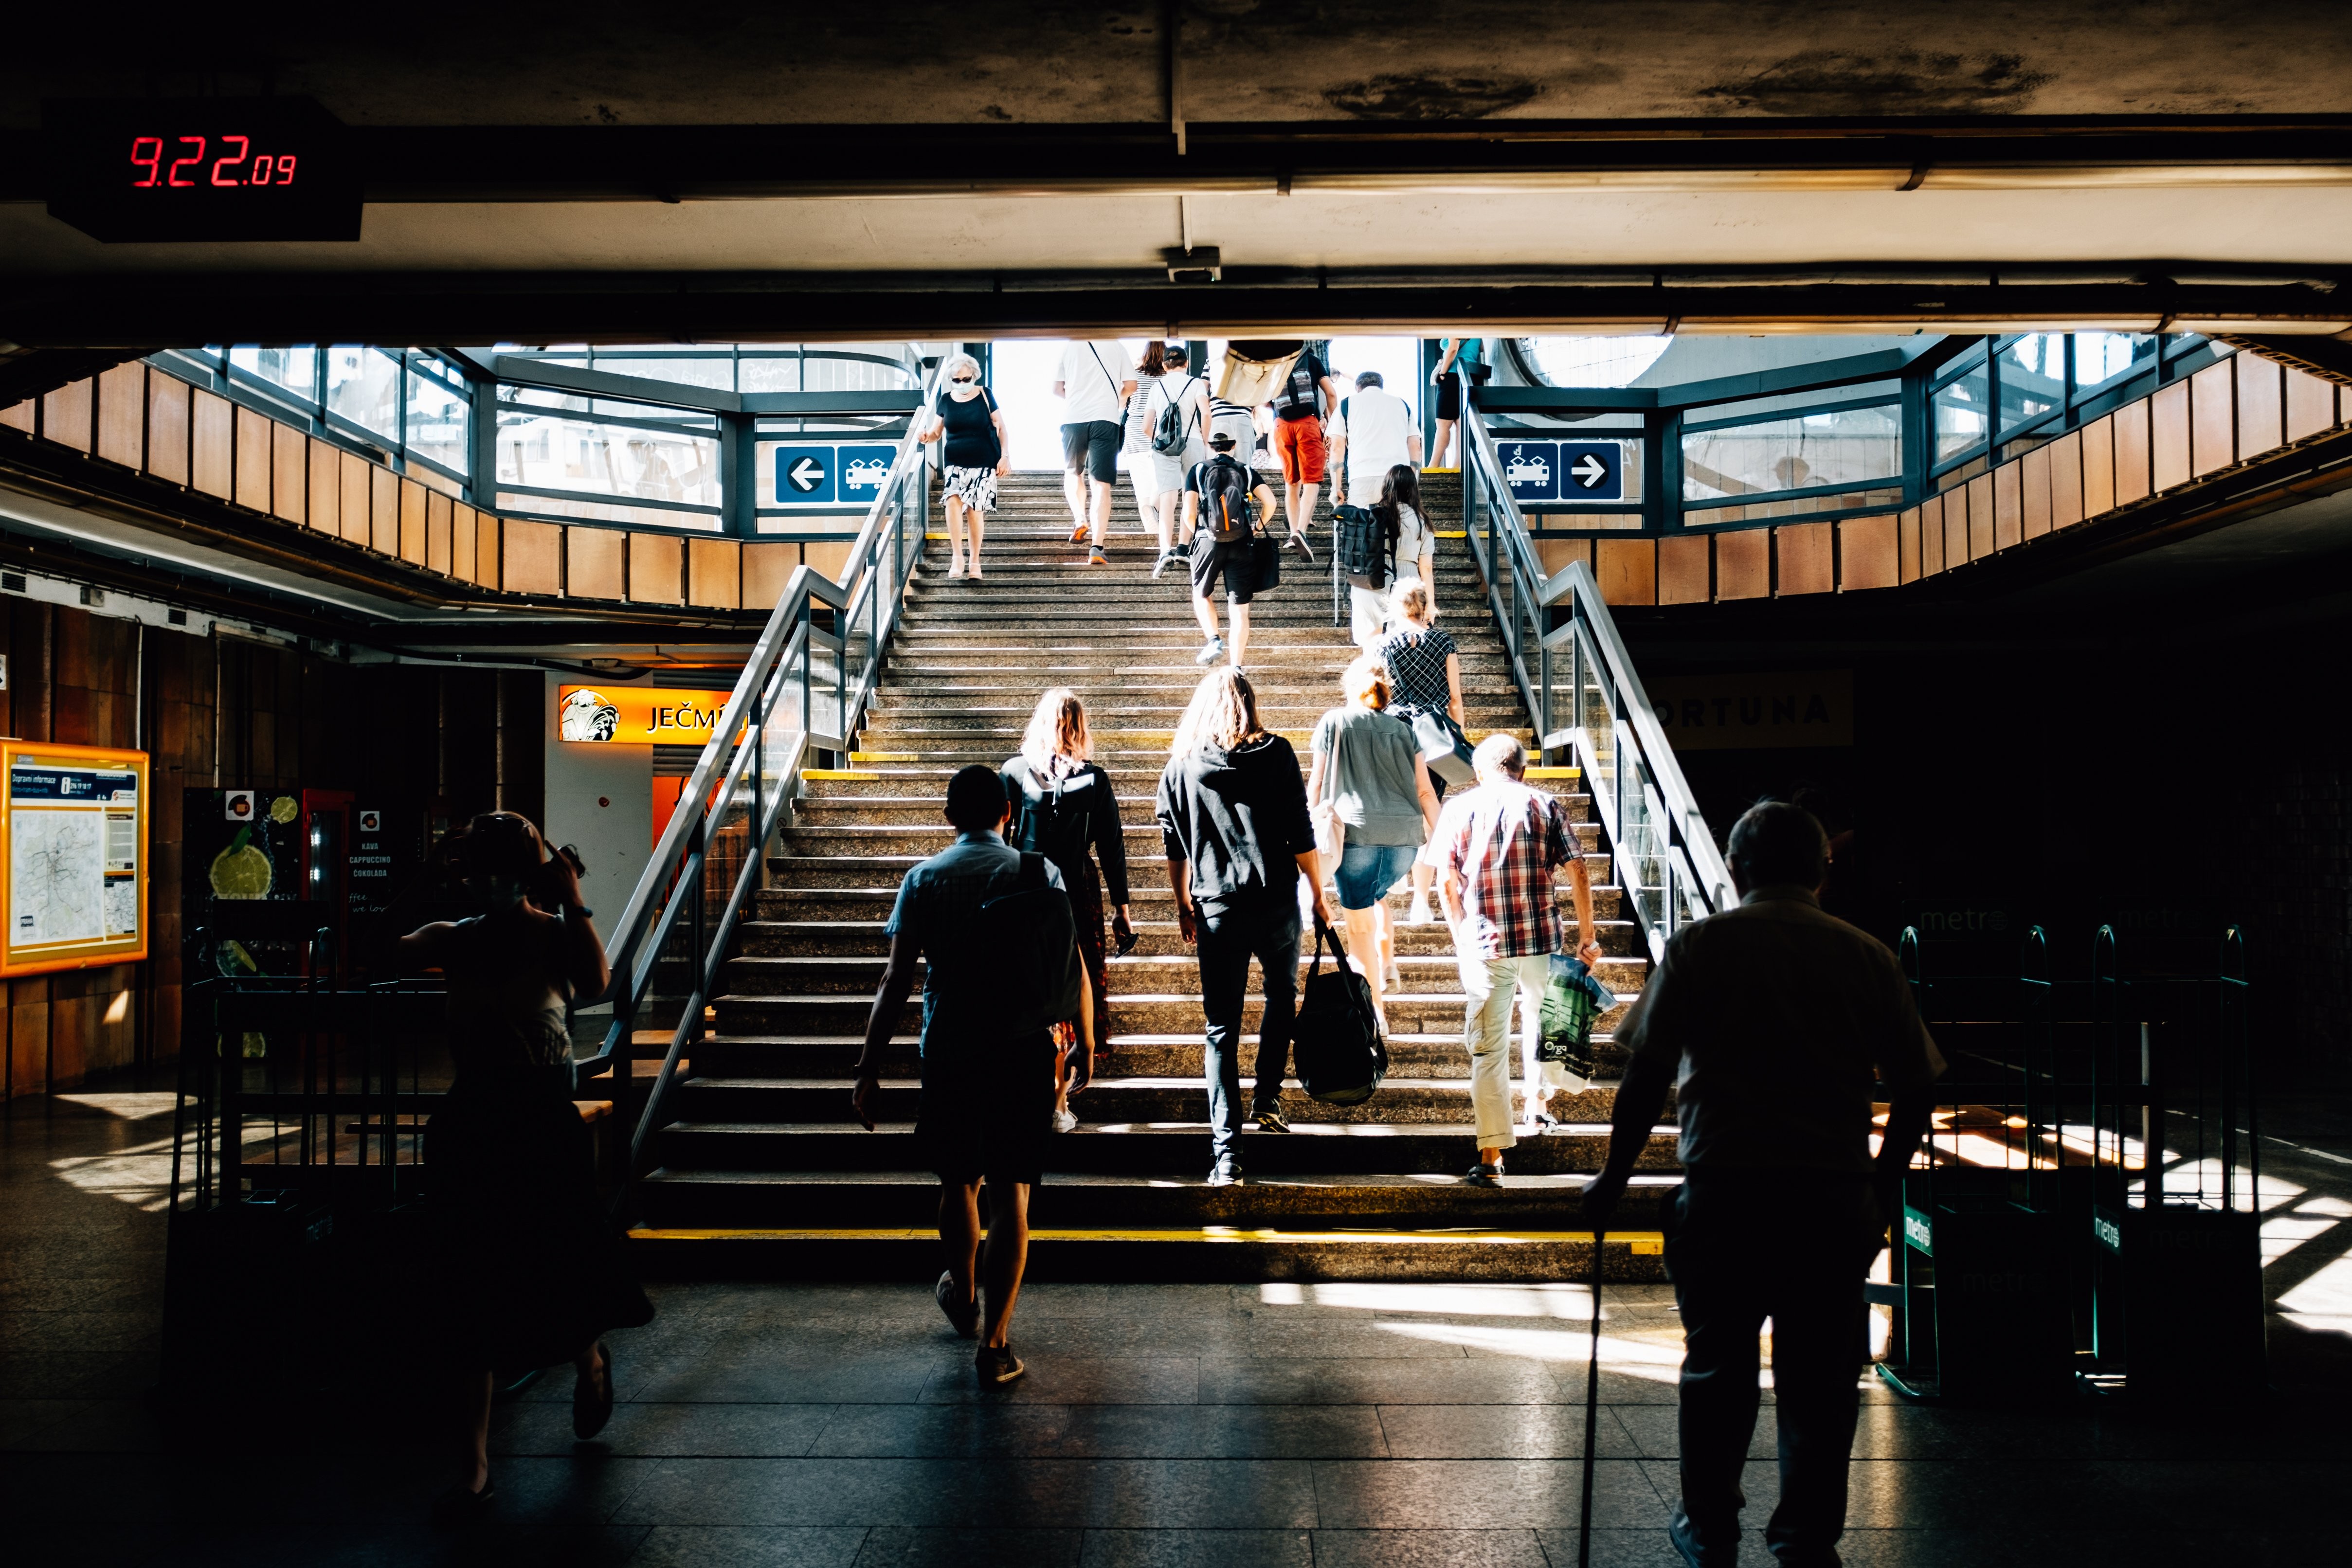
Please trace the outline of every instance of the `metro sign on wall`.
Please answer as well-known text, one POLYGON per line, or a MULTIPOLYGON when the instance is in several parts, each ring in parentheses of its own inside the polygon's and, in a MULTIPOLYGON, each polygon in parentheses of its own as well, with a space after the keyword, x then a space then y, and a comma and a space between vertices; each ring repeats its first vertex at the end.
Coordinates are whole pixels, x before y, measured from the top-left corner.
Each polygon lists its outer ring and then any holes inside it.
POLYGON ((1506 480, 1516 501, 1612 502, 1623 499, 1623 446, 1616 442, 1500 441, 1496 444, 1506 480))
POLYGON ((760 506, 764 508, 803 507, 836 507, 868 504, 880 494, 897 455, 895 445, 873 444, 815 444, 772 442, 761 444, 760 506))

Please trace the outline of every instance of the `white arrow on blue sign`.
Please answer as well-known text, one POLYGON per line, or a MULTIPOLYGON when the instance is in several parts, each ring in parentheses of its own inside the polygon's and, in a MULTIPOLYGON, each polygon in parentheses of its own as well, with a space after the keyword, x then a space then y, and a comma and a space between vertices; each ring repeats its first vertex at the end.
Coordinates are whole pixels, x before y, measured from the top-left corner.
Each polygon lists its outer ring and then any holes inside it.
POLYGON ((779 445, 774 452, 774 490, 779 504, 809 504, 830 503, 836 499, 836 466, 835 447, 829 445, 779 445))
POLYGON ((1623 498, 1622 446, 1614 442, 1564 442, 1559 446, 1561 468, 1560 497, 1565 499, 1614 501, 1623 498))

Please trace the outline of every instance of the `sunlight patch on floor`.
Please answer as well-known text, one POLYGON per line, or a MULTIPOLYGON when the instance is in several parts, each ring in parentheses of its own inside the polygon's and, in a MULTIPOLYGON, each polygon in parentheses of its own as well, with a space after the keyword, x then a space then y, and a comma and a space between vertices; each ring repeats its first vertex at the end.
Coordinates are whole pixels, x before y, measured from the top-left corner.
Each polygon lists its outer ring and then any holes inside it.
POLYGON ((74 1156, 52 1161, 49 1166, 69 1185, 83 1191, 114 1197, 148 1212, 159 1212, 167 1205, 171 1177, 171 1139, 166 1138, 100 1155, 74 1156))

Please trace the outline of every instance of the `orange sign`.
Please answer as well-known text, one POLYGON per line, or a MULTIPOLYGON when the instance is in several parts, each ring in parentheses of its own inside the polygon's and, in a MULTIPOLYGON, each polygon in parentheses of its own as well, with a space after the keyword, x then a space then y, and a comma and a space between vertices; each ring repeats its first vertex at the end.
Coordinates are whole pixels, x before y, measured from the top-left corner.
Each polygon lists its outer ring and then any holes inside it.
POLYGON ((710 740, 730 694, 726 691, 653 688, 616 685, 560 685, 556 695, 558 737, 566 742, 684 745, 700 746, 710 740))
POLYGON ((5 795, 0 795, 0 974, 14 976, 136 961, 147 956, 149 758, 142 751, 13 741, 0 743, 0 772, 5 772, 5 795))

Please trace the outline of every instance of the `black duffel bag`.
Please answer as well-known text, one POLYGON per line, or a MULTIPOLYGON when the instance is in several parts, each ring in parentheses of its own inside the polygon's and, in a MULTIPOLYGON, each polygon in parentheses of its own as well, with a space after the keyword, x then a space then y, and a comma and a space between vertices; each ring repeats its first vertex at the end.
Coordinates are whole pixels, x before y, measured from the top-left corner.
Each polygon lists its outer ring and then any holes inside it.
POLYGON ((1315 962, 1306 981, 1293 1031, 1296 1068, 1307 1094, 1319 1101, 1342 1105, 1359 1105, 1370 1098, 1384 1079, 1389 1061, 1367 979, 1349 967, 1339 935, 1318 918, 1315 962), (1328 975, 1322 970, 1325 941, 1328 941, 1338 961, 1328 975))

